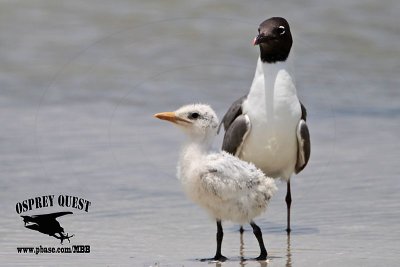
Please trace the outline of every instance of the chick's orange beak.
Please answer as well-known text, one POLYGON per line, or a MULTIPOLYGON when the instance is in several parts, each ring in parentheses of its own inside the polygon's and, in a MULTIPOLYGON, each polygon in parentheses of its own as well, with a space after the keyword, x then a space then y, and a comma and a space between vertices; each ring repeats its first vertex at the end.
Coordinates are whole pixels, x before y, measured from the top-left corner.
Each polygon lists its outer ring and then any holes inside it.
POLYGON ((189 121, 184 119, 179 117, 180 116, 176 116, 175 112, 161 112, 163 113, 158 113, 153 116, 159 119, 164 120, 166 120, 175 123, 181 122, 192 123, 189 121))

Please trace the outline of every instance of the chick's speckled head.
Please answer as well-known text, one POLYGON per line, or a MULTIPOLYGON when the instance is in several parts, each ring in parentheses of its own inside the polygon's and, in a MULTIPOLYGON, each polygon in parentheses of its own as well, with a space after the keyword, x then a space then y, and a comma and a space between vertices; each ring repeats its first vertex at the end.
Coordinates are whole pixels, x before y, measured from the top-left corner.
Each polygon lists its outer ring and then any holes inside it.
POLYGON ((153 116, 160 119, 165 120, 172 122, 181 128, 191 139, 202 140, 206 140, 212 138, 216 135, 219 122, 216 114, 212 108, 208 105, 204 104, 190 104, 182 107, 173 112, 166 112, 158 113, 153 116))

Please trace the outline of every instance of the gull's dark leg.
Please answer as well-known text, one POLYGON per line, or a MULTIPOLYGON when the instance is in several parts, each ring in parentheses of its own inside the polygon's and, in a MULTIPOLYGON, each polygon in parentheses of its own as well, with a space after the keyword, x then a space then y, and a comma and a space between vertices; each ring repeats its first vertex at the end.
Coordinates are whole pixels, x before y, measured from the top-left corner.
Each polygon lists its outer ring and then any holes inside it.
POLYGON ((255 259, 258 260, 266 260, 267 258, 267 251, 265 248, 263 240, 262 235, 261 229, 252 221, 250 223, 251 227, 252 225, 253 231, 253 232, 259 244, 260 248, 260 255, 255 259))
POLYGON ((207 261, 211 260, 218 261, 225 261, 227 258, 221 254, 221 250, 223 237, 223 230, 222 225, 220 220, 217 220, 217 232, 216 236, 217 246, 216 254, 215 254, 214 258, 208 259, 203 259, 200 261, 207 261))
POLYGON ((287 193, 285 199, 287 206, 287 226, 286 230, 289 235, 291 231, 290 224, 290 209, 292 201, 291 195, 290 180, 288 180, 287 185, 287 193))
POLYGON ((243 234, 244 230, 243 226, 241 224, 239 231, 241 235, 243 234))

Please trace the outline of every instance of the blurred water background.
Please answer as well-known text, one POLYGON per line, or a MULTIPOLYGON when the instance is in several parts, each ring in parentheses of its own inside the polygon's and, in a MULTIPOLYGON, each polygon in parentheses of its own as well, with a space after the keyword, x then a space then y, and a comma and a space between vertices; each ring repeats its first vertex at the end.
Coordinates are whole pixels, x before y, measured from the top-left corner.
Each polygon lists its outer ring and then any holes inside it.
MULTIPOLYGON (((285 232, 285 184, 281 183, 268 212, 256 220, 262 228, 270 258, 268 263, 241 262, 239 256, 253 257, 258 255, 258 245, 249 227, 240 242, 237 224, 225 223, 223 252, 229 259, 223 266, 398 266, 398 249, 400 245, 399 175, 400 147, 400 52, 399 1, 390 0, 374 1, 370 0, 330 1, 312 0, 290 1, 184 1, 176 0, 154 1, 53 1, 49 0, 9 1, 0 1, 0 182, 0 266, 214 266, 196 259, 212 256, 215 250, 215 223, 199 208, 186 199, 175 176, 175 166, 183 136, 173 127, 152 118, 153 113, 172 110, 184 104, 195 102, 210 103, 221 117, 232 102, 247 92, 252 80, 259 49, 251 44, 260 22, 271 16, 282 16, 288 19, 294 36, 294 68, 299 97, 308 109, 308 122, 312 137, 312 155, 308 167, 292 180, 292 213, 293 231, 289 240, 285 232), (24 228, 22 220, 15 210, 16 203, 29 198, 50 194, 67 194, 82 197, 93 202, 88 213, 78 211, 58 219, 67 232, 74 234, 70 244, 24 228), (91 254, 17 254, 16 246, 67 246, 76 244, 91 245, 91 254)), ((28 214, 59 211, 59 209, 44 208, 28 214)), ((214 148, 219 149, 222 137, 218 137, 214 148)))

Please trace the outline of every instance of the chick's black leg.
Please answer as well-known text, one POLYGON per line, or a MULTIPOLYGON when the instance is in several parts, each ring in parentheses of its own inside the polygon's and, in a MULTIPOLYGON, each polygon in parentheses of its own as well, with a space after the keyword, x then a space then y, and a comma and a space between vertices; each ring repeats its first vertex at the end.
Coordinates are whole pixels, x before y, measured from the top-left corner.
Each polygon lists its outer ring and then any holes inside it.
POLYGON ((267 258, 267 251, 264 245, 261 229, 252 221, 250 223, 251 227, 252 225, 253 231, 253 232, 259 244, 260 248, 260 255, 256 258, 254 259, 259 260, 266 260, 267 258))
POLYGON ((207 259, 203 259, 200 261, 222 261, 222 262, 227 260, 227 258, 226 257, 222 255, 221 251, 223 236, 223 230, 222 225, 220 220, 217 220, 217 232, 216 236, 217 246, 216 253, 214 257, 215 258, 207 259))
POLYGON ((214 257, 214 260, 223 261, 227 260, 226 259, 221 253, 222 242, 223 238, 223 230, 222 226, 221 221, 218 220, 217 223, 217 232, 216 236, 217 244, 217 248, 216 253, 214 257))

